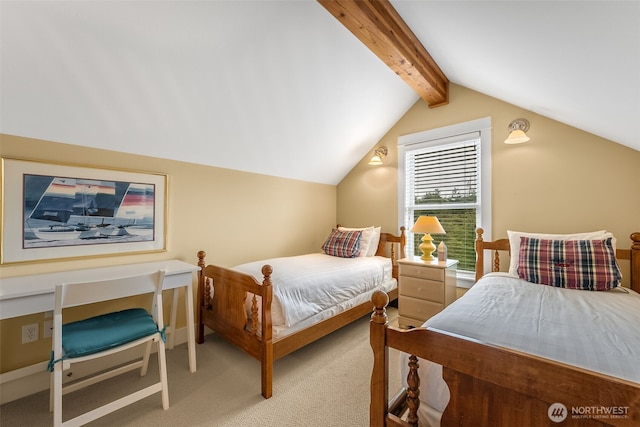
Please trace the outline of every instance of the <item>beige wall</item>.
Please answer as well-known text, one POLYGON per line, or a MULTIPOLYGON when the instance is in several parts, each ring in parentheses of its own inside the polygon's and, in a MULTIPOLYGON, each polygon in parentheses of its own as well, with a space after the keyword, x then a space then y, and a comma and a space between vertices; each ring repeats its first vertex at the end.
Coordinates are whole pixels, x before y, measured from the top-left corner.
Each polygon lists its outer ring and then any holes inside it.
MULTIPOLYGON (((0 155, 10 157, 141 171, 166 172, 169 178, 167 251, 153 254, 92 258, 79 260, 7 265, 1 265, 0 277, 9 277, 66 270, 168 259, 177 259, 196 264, 198 250, 206 250, 208 262, 228 266, 270 257, 293 255, 318 251, 336 221, 336 187, 173 161, 5 135, 0 135, 0 155)), ((37 322, 42 323, 43 313, 0 322, 0 373, 49 359, 50 340, 40 340, 34 343, 21 344, 21 325, 37 322)), ((179 311, 179 327, 184 325, 184 313, 179 311)), ((3 185, 20 185, 8 182, 3 185)))
MULTIPOLYGON (((261 258, 299 254, 318 250, 332 226, 337 222, 347 226, 381 225, 384 231, 397 233, 397 140, 399 136, 490 116, 493 128, 492 161, 492 224, 494 237, 504 237, 508 228, 530 231, 568 232, 607 228, 618 237, 620 247, 628 247, 627 236, 633 231, 640 231, 640 199, 637 195, 639 152, 456 85, 451 85, 450 104, 432 110, 419 100, 377 144, 386 146, 390 149, 382 167, 368 167, 369 153, 337 187, 290 180, 210 167, 4 135, 0 135, 0 152, 2 156, 169 173, 168 251, 163 253, 1 266, 0 278, 73 269, 175 258, 196 264, 196 251, 203 249, 208 252, 208 261, 227 266, 261 258), (530 143, 510 147, 503 143, 509 122, 518 117, 526 118, 531 122, 530 143)), ((32 344, 20 344, 20 325, 44 320, 41 314, 0 322, 0 372, 46 360, 51 342, 45 339, 32 344)))
POLYGON ((367 166, 371 153, 363 159, 337 187, 338 222, 353 224, 379 224, 389 231, 398 228, 397 198, 397 141, 400 136, 486 117, 492 118, 492 229, 494 238, 506 237, 507 229, 541 232, 559 233, 606 229, 614 233, 621 248, 629 248, 628 236, 634 231, 640 231, 640 199, 638 195, 640 152, 568 126, 468 89, 452 84, 450 88, 450 101, 447 106, 431 109, 420 99, 376 145, 386 145, 390 149, 382 167, 367 166), (530 121, 529 143, 517 145, 503 144, 510 121, 523 116, 530 121))

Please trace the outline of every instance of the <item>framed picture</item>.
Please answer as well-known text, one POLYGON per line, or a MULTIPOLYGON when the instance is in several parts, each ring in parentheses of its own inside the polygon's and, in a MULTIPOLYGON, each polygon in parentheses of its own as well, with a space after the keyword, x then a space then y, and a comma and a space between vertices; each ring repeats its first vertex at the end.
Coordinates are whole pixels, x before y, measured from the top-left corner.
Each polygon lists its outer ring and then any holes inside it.
POLYGON ((149 173, 95 168, 88 166, 65 164, 50 164, 44 162, 10 158, 2 158, 2 185, 1 240, 0 264, 32 262, 136 253, 166 251, 167 174, 149 173))

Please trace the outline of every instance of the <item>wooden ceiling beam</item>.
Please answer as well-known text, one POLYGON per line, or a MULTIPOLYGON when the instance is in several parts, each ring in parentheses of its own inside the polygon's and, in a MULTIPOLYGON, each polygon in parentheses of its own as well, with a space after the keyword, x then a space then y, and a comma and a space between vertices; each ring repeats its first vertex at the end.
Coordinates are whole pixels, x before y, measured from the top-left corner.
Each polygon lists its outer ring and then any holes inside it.
POLYGON ((448 104, 448 79, 415 35, 393 7, 388 0, 318 0, 318 2, 336 18, 399 76, 408 84, 432 107, 448 104))

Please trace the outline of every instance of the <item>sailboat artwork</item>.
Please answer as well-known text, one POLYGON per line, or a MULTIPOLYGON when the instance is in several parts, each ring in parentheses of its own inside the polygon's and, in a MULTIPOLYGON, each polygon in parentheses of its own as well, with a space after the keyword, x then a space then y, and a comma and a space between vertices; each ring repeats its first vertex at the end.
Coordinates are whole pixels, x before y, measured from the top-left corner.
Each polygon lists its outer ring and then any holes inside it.
POLYGON ((67 225, 73 211, 73 205, 75 197, 76 186, 75 179, 63 178, 54 178, 32 212, 29 217, 49 222, 48 227, 39 228, 33 231, 37 238, 43 238, 45 233, 55 236, 55 240, 69 240, 78 238, 80 233, 75 227, 67 225))
POLYGON ((155 185, 151 184, 35 175, 24 175, 24 221, 23 248, 29 248, 82 245, 96 243, 112 243, 154 241, 155 220, 155 185))
POLYGON ((144 236, 152 236, 154 229, 153 219, 154 209, 154 196, 153 187, 145 184, 140 184, 130 183, 116 215, 117 218, 128 222, 121 226, 130 234, 144 236))

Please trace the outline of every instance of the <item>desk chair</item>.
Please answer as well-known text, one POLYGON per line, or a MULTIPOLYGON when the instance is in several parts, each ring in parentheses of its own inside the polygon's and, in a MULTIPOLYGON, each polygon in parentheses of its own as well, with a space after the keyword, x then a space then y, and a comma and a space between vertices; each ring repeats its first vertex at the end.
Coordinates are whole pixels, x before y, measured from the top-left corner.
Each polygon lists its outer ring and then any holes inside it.
POLYGON ((162 304, 162 288, 165 271, 159 271, 154 273, 122 278, 79 283, 65 283, 56 286, 52 353, 49 368, 52 373, 52 380, 50 406, 54 416, 54 427, 82 425, 156 393, 161 392, 163 410, 168 409, 169 405, 165 352, 162 304), (141 368, 140 376, 146 375, 151 348, 153 341, 158 343, 157 353, 160 378, 159 382, 69 420, 63 422, 62 405, 63 395, 82 388, 135 369, 141 368), (132 363, 62 386, 63 371, 70 369, 71 365, 120 352, 146 343, 142 357, 132 363), (151 314, 142 308, 135 308, 101 315, 63 325, 63 309, 114 299, 153 293, 153 299, 151 314))

